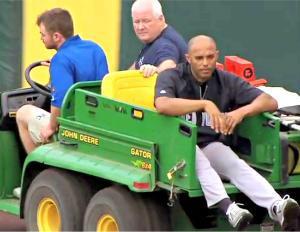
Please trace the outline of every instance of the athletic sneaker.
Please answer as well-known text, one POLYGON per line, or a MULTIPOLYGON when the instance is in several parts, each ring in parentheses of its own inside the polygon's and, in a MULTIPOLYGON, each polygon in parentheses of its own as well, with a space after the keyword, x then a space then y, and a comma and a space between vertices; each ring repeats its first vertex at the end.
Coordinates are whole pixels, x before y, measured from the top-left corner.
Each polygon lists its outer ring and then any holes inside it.
POLYGON ((228 218, 229 223, 235 228, 240 231, 240 230, 244 230, 250 223, 253 217, 253 216, 248 210, 240 208, 238 205, 242 205, 234 202, 228 207, 226 214, 228 218))
POLYGON ((288 195, 285 195, 282 200, 275 202, 272 208, 271 218, 274 220, 279 222, 283 230, 288 231, 290 231, 299 230, 298 225, 298 219, 300 215, 300 208, 297 202, 288 195))

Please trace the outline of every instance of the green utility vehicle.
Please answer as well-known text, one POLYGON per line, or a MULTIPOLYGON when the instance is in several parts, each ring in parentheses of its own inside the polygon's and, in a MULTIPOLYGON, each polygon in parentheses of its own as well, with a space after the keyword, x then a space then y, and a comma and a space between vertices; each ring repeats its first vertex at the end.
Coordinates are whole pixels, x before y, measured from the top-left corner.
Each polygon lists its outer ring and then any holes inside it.
MULTIPOLYGON (((13 90, 1 94, 0 150, 0 188, 1 192, 0 209, 25 218, 28 230, 51 231, 76 230, 98 231, 149 230, 232 230, 226 219, 215 209, 207 209, 203 194, 195 172, 195 150, 197 131, 195 125, 179 117, 169 117, 158 114, 153 108, 153 97, 155 77, 144 79, 137 71, 123 71, 110 74, 102 81, 77 83, 70 89, 65 97, 59 120, 60 124, 57 139, 53 142, 39 147, 26 156, 19 139, 15 120, 16 110, 25 104, 34 104, 48 109, 49 100, 46 96, 46 104, 41 102, 42 95, 49 96, 49 89, 31 80, 29 71, 40 64, 36 62, 27 69, 27 79, 33 88, 13 90), (13 189, 21 185, 21 195, 20 200, 13 195, 13 189)), ((281 113, 274 114, 267 113, 245 120, 231 140, 232 146, 246 161, 264 175, 281 194, 289 194, 299 201, 300 169, 298 165, 300 138, 300 132, 297 128, 297 116, 293 116, 295 121, 282 123, 281 113)), ((268 220, 266 210, 254 205, 230 183, 224 183, 227 191, 234 200, 245 204, 255 217, 249 229, 258 230, 260 225, 268 220)))

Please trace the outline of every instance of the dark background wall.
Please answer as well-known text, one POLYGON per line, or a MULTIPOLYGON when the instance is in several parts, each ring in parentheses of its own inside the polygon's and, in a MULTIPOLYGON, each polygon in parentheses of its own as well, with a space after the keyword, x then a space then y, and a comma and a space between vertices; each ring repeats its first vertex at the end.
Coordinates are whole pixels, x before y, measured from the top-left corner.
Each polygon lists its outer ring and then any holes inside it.
POLYGON ((20 87, 21 85, 21 71, 22 53, 21 55, 22 47, 22 1, 7 1, 3 0, 5 1, 0 1, 0 91, 2 91, 20 87))
MULTIPOLYGON (((253 62, 255 66, 257 76, 265 78, 269 80, 270 85, 275 86, 282 86, 290 90, 300 93, 300 78, 298 72, 300 65, 300 1, 296 0, 186 0, 161 0, 167 22, 181 32, 186 40, 197 34, 207 34, 213 36, 216 40, 221 53, 220 60, 222 62, 225 55, 237 55, 247 59, 253 62)), ((132 27, 131 14, 130 9, 132 2, 131 0, 122 0, 122 33, 120 63, 120 69, 126 69, 131 65, 142 45, 135 37, 132 27)))

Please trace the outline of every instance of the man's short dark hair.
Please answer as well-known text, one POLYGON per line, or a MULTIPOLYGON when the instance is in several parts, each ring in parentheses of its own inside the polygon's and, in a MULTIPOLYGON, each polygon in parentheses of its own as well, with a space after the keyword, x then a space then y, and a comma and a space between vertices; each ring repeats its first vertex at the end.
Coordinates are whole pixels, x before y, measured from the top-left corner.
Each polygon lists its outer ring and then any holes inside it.
POLYGON ((58 32, 63 35, 66 39, 74 35, 73 21, 71 16, 69 12, 66 10, 59 8, 53 8, 53 9, 45 11, 37 18, 37 22, 36 22, 39 27, 42 22, 44 25, 46 30, 51 33, 58 32))

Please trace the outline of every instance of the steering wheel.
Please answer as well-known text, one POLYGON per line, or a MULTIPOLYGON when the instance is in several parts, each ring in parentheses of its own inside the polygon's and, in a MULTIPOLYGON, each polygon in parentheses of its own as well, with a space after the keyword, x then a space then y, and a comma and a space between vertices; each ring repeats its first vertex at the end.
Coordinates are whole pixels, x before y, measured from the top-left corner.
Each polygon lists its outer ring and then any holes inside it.
POLYGON ((39 66, 45 66, 41 63, 46 61, 39 61, 31 64, 26 68, 25 72, 25 76, 26 80, 31 87, 39 93, 47 97, 50 97, 51 99, 51 89, 49 85, 48 84, 44 85, 40 84, 33 80, 32 79, 30 75, 31 70, 39 66))

